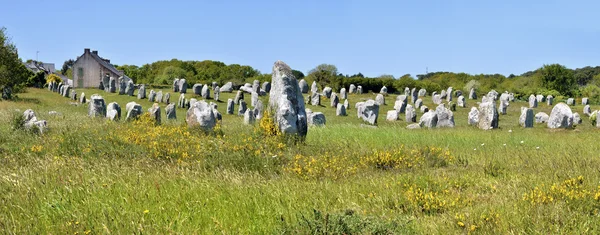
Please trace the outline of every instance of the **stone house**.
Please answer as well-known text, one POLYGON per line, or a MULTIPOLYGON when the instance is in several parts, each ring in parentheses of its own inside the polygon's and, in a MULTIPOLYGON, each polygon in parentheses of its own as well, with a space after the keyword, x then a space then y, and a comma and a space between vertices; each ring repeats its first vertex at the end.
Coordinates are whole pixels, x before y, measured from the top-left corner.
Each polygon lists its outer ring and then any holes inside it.
POLYGON ((98 88, 104 76, 111 77, 125 79, 125 83, 129 81, 129 77, 124 76, 124 72, 115 68, 110 62, 110 60, 102 58, 98 55, 98 51, 92 51, 88 48, 85 48, 83 54, 77 58, 72 67, 73 71, 73 86, 77 88, 98 88))

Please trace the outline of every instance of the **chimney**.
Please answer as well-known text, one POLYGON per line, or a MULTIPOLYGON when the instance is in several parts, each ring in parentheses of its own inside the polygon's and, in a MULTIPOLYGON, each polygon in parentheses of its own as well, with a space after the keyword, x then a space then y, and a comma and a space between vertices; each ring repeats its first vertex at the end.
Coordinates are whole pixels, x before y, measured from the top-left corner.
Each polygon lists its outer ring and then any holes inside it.
POLYGON ((84 53, 90 53, 90 49, 89 48, 85 48, 84 51, 84 53))
POLYGON ((98 55, 98 51, 95 50, 91 52, 93 53, 91 54, 98 55))

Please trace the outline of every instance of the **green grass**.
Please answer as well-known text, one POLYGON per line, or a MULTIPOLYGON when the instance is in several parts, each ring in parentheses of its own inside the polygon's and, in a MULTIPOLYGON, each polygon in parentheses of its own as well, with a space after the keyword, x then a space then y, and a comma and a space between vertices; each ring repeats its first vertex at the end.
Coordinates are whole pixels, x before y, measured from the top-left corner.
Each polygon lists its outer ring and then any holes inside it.
MULTIPOLYGON (((73 106, 70 100, 45 90, 30 89, 14 102, 0 101, 0 232, 17 234, 116 233, 249 234, 279 233, 294 234, 331 233, 456 234, 472 232, 490 234, 523 233, 556 234, 598 233, 600 228, 598 189, 600 180, 598 146, 600 132, 582 115, 583 123, 572 130, 551 130, 540 124, 527 130, 518 126, 520 108, 525 102, 512 102, 507 114, 500 117, 500 130, 484 131, 467 125, 467 114, 475 101, 467 100, 467 108, 458 108, 454 115, 457 128, 407 130, 405 121, 385 122, 385 112, 393 108, 394 96, 386 96, 388 104, 380 108, 379 128, 362 128, 353 105, 358 101, 376 97, 372 94, 350 95, 348 117, 337 117, 328 100, 322 100, 326 107, 306 106, 327 116, 327 127, 310 129, 305 143, 277 148, 280 143, 276 138, 263 137, 251 126, 242 125, 242 117, 225 114, 226 102, 219 103, 219 111, 223 114, 222 135, 206 135, 187 131, 184 125, 185 109, 177 109, 178 121, 164 123, 160 129, 135 122, 112 122, 87 117, 87 105, 73 106), (23 131, 12 131, 11 118, 17 108, 21 114, 27 107, 35 110, 39 119, 47 119, 50 130, 42 136, 23 131), (406 152, 395 156, 412 162, 424 157, 426 163, 410 167, 380 168, 364 160, 377 154, 401 149, 406 152), (446 164, 430 164, 431 157, 424 151, 432 147, 448 151, 453 158, 446 164), (312 172, 299 174, 294 170, 299 157, 315 161, 302 167, 312 172), (155 152, 154 142, 160 146, 178 146, 180 153, 155 152), (573 185, 563 182, 583 176, 582 182, 573 185), (48 115, 48 111, 61 112, 58 116, 48 115), (533 192, 534 199, 523 197, 533 192), (139 143, 125 141, 138 138, 139 143)), ((128 101, 137 101, 146 110, 152 105, 146 100, 106 93, 95 89, 78 89, 78 94, 85 92, 88 98, 95 93, 102 94, 107 103, 117 101, 123 109, 128 101)), ((541 104, 534 110, 550 113, 551 107, 541 104)), ((222 93, 221 100, 225 101, 236 94, 222 93)), ((423 97, 425 104, 432 109, 431 97, 423 97)), ((577 105, 572 110, 581 113, 584 106, 577 105)), ((180 95, 172 94, 171 100, 175 103, 180 95)), ((596 104, 591 110, 600 109, 596 104)))

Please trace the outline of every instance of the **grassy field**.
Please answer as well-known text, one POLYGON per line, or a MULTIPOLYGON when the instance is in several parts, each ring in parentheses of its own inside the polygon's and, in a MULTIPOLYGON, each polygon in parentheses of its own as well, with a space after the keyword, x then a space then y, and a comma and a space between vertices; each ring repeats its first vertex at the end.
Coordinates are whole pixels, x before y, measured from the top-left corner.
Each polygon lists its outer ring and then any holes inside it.
MULTIPOLYGON (((500 116, 500 129, 485 132, 467 125, 467 114, 476 101, 467 100, 467 108, 458 108, 454 115, 457 128, 406 130, 406 121, 385 122, 385 112, 393 108, 394 95, 387 96, 388 105, 380 107, 379 128, 362 128, 353 105, 358 101, 376 98, 374 94, 350 95, 348 117, 337 117, 328 100, 322 100, 324 107, 306 106, 327 116, 327 126, 310 129, 305 143, 296 145, 263 135, 258 127, 242 125, 242 117, 225 114, 226 102, 220 102, 218 108, 224 117, 215 135, 198 133, 185 127, 185 110, 177 109, 178 120, 155 126, 146 117, 134 122, 117 122, 88 118, 86 105, 70 105, 71 101, 47 90, 30 89, 13 102, 0 101, 0 231, 10 234, 167 233, 281 234, 348 233, 371 234, 458 234, 471 233, 494 234, 519 233, 536 234, 600 234, 600 182, 599 131, 582 115, 583 123, 572 130, 549 130, 543 123, 527 130, 518 126, 520 107, 528 104, 518 101, 510 104, 508 115, 500 116), (29 108, 35 110, 39 119, 48 120, 49 131, 42 136, 12 129, 11 119, 29 108), (49 115, 48 111, 58 111, 60 115, 49 115)), ((93 89, 79 89, 78 94, 85 92, 88 98, 95 93, 103 95, 107 103, 117 101, 123 109, 128 101, 137 101, 146 110, 152 105, 146 100, 106 93, 93 89)), ((551 107, 541 103, 535 110, 550 113, 551 107)), ((424 103, 432 109, 431 97, 424 97, 424 103)), ((223 93, 221 99, 233 98, 234 94, 223 93)), ((578 105, 572 110, 581 113, 584 106, 578 105)), ((172 103, 180 96, 172 94, 172 103)))

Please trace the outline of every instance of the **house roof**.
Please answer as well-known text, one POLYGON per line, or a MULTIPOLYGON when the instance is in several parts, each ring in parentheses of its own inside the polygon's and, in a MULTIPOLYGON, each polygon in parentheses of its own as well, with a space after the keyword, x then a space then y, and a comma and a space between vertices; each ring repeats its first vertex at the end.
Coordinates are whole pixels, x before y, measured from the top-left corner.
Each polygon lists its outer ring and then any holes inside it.
POLYGON ((91 56, 101 65, 112 72, 121 76, 123 76, 123 73, 115 68, 114 66, 108 63, 102 58, 96 54, 94 53, 90 53, 91 56))

